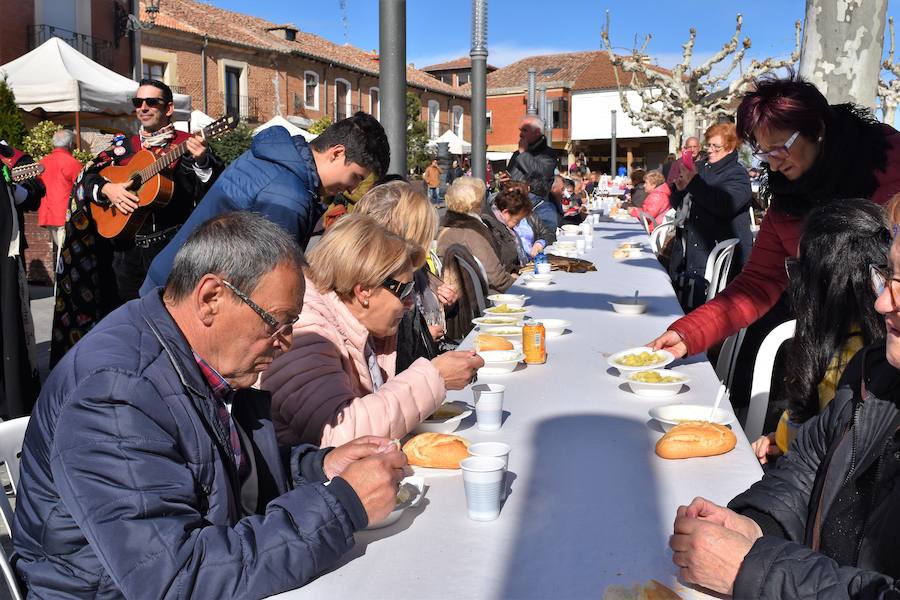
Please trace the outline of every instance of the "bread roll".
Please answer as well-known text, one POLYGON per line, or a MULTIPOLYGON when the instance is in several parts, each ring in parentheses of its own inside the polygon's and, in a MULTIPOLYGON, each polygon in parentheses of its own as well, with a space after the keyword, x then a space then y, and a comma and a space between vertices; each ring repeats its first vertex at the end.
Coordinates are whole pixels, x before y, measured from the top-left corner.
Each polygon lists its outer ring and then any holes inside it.
POLYGON ((403 447, 403 451, 406 455, 410 465, 434 468, 457 469, 461 460, 468 456, 468 441, 458 436, 431 432, 426 432, 418 435, 409 440, 403 447))
POLYGON ((628 249, 621 248, 613 251, 612 256, 616 259, 621 259, 628 258, 630 255, 628 249))
POLYGON ((736 438, 734 434, 728 427, 705 421, 685 421, 675 426, 657 442, 655 449, 657 456, 668 459, 678 459, 719 455, 730 451, 736 446, 736 438))
POLYGON ((513 350, 513 344, 508 340, 502 337, 489 334, 483 333, 478 335, 474 344, 476 352, 484 351, 503 350, 513 350))

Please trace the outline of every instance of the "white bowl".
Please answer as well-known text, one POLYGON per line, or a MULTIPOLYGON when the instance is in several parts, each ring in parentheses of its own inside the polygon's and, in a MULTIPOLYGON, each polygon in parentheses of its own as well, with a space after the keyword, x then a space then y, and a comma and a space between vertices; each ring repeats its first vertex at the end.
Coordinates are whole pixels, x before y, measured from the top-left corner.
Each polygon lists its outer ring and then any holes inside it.
POLYGON ((648 302, 640 299, 636 300, 632 297, 630 298, 619 298, 608 301, 612 306, 613 310, 617 313, 625 315, 633 315, 642 314, 647 311, 648 302))
POLYGON ((521 320, 519 316, 512 316, 508 317, 495 315, 484 316, 472 319, 472 323, 478 326, 481 331, 488 332, 494 329, 501 328, 507 328, 519 324, 521 320))
POLYGON ((578 225, 570 224, 566 224, 561 226, 561 230, 568 235, 579 235, 581 232, 581 227, 578 225))
POLYGON ((673 397, 681 391, 683 385, 691 381, 688 377, 680 373, 671 370, 661 369, 650 369, 643 371, 631 371, 622 377, 634 393, 640 396, 656 398, 668 398, 673 397), (657 373, 663 377, 678 377, 678 382, 654 382, 638 381, 633 378, 641 373, 657 373))
POLYGON ((538 321, 545 326, 545 333, 547 338, 554 338, 562 335, 567 327, 571 325, 571 322, 566 320, 550 318, 546 319, 538 319, 538 321))
POLYGON ((505 304, 511 307, 523 307, 530 296, 513 294, 494 294, 487 297, 495 306, 505 304))
POLYGON ((502 337, 515 343, 517 340, 520 344, 522 340, 522 323, 517 323, 510 326, 492 328, 484 332, 495 336, 502 337))
POLYGON ((664 367, 674 361, 676 357, 666 350, 660 350, 654 351, 648 347, 637 347, 628 349, 615 353, 608 357, 607 361, 610 366, 617 369, 621 372, 635 371, 639 371, 651 369, 659 369, 664 367), (635 365, 631 366, 619 363, 625 356, 633 354, 640 355, 643 351, 657 356, 659 360, 650 364, 635 365))
POLYGON ((539 280, 528 278, 520 281, 521 285, 522 285, 530 289, 547 289, 554 285, 554 282, 550 280, 539 280))
POLYGON ((478 370, 478 375, 499 374, 509 373, 515 370, 519 362, 524 359, 524 355, 521 351, 515 350, 495 350, 493 351, 485 351, 477 353, 485 361, 485 366, 478 370))
POLYGON ((435 413, 415 427, 413 433, 423 433, 427 432, 446 433, 450 433, 456 430, 464 419, 472 414, 472 410, 464 403, 460 402, 449 402, 441 405, 435 413))
MULTIPOLYGON (((710 421, 711 405, 671 404, 652 408, 648 411, 650 416, 661 424, 664 430, 668 431, 677 424, 686 421, 710 421)), ((728 425, 735 421, 735 416, 730 411, 723 408, 718 408, 712 422, 724 425, 728 425)))
POLYGON ((424 494, 424 477, 418 476, 410 476, 401 481, 401 485, 398 491, 398 500, 396 508, 383 520, 374 524, 370 523, 365 529, 370 530, 383 528, 393 524, 398 521, 406 509, 417 506, 421 500, 424 494))
POLYGON ((497 317, 512 317, 520 319, 526 315, 527 311, 524 307, 514 307, 507 305, 506 310, 501 310, 501 306, 497 306, 486 308, 484 312, 489 315, 497 317))

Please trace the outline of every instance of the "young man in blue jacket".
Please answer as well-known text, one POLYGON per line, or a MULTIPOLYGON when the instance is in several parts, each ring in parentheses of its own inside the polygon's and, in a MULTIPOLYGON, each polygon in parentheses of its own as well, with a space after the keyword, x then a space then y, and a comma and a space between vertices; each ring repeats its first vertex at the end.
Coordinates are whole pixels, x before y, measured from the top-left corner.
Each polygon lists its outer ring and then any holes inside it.
POLYGON ((378 178, 388 169, 390 151, 386 135, 380 123, 370 115, 360 112, 335 123, 309 144, 300 136, 291 136, 283 127, 271 127, 255 135, 250 149, 229 165, 175 236, 152 263, 141 290, 142 294, 165 283, 175 255, 192 231, 209 218, 233 210, 250 211, 260 213, 289 232, 304 251, 325 208, 320 198, 353 191, 371 172, 378 178))
POLYGON ((249 212, 231 212, 203 224, 177 254, 169 283, 111 313, 66 354, 50 375, 31 418, 24 442, 13 534, 15 566, 31 597, 104 598, 261 598, 301 586, 337 560, 354 542, 354 532, 384 518, 395 507, 397 488, 406 459, 389 440, 368 436, 334 449, 301 446, 280 452, 270 418, 268 394, 250 388, 278 351, 290 347, 292 326, 301 311, 303 294, 302 257, 293 238, 265 218, 249 212))

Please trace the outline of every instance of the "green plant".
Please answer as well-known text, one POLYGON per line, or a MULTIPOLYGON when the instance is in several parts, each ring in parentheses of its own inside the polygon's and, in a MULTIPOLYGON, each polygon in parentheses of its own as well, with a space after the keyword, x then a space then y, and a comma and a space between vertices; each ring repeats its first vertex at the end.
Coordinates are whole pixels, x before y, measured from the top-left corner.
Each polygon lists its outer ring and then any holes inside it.
POLYGON ((332 118, 328 116, 325 116, 313 122, 308 129, 309 132, 315 135, 318 135, 322 133, 333 123, 332 118))
POLYGON ((26 133, 26 129, 17 105, 15 99, 14 93, 8 85, 5 76, 0 81, 0 139, 5 139, 9 145, 19 148, 26 133))
POLYGON ((211 141, 210 145, 217 156, 227 165, 250 148, 252 141, 252 129, 245 124, 241 123, 234 129, 211 141))
POLYGON ((420 99, 414 93, 406 92, 406 124, 407 166, 408 170, 420 173, 430 162, 431 156, 427 148, 428 137, 427 132, 427 124, 421 120, 421 111, 422 107, 420 99))
POLYGON ((36 161, 52 152, 53 148, 52 143, 52 138, 54 133, 63 127, 55 122, 45 120, 40 122, 31 129, 25 136, 21 146, 21 150, 32 157, 36 161))

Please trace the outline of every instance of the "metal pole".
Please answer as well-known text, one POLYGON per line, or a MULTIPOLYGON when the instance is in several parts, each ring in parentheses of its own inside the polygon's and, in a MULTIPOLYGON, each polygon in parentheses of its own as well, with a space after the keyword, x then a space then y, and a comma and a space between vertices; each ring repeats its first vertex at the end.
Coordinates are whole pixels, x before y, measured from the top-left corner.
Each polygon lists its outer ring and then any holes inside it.
POLYGON ((406 114, 406 0, 379 0, 379 31, 380 63, 379 86, 382 102, 381 122, 385 130, 390 148, 390 161, 389 172, 407 176, 406 114))
POLYGON ((611 112, 611 169, 610 174, 612 177, 616 177, 616 162, 617 158, 616 153, 616 111, 614 108, 611 112))
POLYGON ((553 102, 551 98, 546 98, 545 113, 546 117, 545 126, 545 135, 548 146, 551 146, 552 142, 553 116, 553 102))
POLYGON ((206 50, 208 46, 208 36, 204 33, 203 43, 201 50, 201 76, 202 98, 202 109, 204 113, 208 114, 207 78, 206 50))
POLYGON ((527 114, 532 115, 537 115, 536 97, 535 99, 536 91, 536 68, 529 68, 528 73, 527 104, 527 114))
MULTIPOLYGON (((139 82, 142 78, 141 47, 141 31, 136 27, 131 33, 132 37, 132 64, 133 80, 139 82)), ((140 18, 140 7, 139 0, 131 0, 130 6, 131 8, 131 13, 139 22, 140 18)))
POLYGON ((487 0, 472 0, 472 45, 470 50, 472 83, 471 88, 472 136, 472 144, 471 165, 473 177, 485 180, 486 172, 486 64, 488 54, 487 45, 487 12, 488 4, 487 0))
POLYGON ((537 113, 540 119, 546 123, 546 86, 541 84, 537 98, 537 113))

